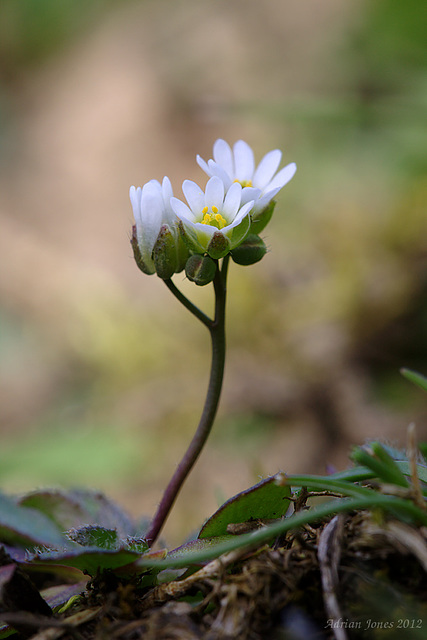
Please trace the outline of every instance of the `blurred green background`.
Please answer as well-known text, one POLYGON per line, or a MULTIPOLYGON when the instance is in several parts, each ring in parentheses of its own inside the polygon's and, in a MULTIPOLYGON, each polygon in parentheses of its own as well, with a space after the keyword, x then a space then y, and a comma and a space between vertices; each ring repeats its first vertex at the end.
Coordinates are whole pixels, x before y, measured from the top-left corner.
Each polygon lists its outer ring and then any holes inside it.
MULTIPOLYGON (((195 162, 196 153, 209 159, 215 138, 245 139, 254 149, 258 160, 273 147, 283 149, 283 163, 296 161, 299 172, 280 194, 274 218, 263 234, 270 251, 258 266, 231 268, 228 322, 228 356, 223 400, 211 440, 186 485, 164 534, 176 544, 215 509, 217 502, 277 471, 315 473, 345 466, 350 447, 373 437, 404 447, 408 422, 416 421, 419 438, 427 438, 427 404, 422 394, 398 374, 402 365, 427 373, 427 38, 427 5, 419 0, 333 0, 294 2, 279 0, 1 0, 0 7, 0 369, 1 409, 0 486, 10 493, 38 487, 88 485, 105 491, 136 515, 153 513, 162 489, 188 443, 200 413, 208 377, 209 339, 207 333, 172 297, 158 278, 143 276, 134 265, 129 240, 132 216, 127 189, 168 174, 179 197, 183 178, 206 182, 195 162)), ((210 288, 198 289, 178 275, 174 281, 207 311, 212 305, 210 288)))

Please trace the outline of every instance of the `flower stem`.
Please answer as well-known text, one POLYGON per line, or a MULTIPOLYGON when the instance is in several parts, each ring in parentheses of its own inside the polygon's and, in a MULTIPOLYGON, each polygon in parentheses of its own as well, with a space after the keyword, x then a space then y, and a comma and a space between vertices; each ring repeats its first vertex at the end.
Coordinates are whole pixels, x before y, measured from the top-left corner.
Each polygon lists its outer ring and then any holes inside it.
POLYGON ((226 283, 228 264, 228 255, 223 259, 222 268, 217 265, 217 271, 213 282, 215 294, 215 313, 213 321, 191 303, 175 286, 171 287, 171 281, 164 281, 172 293, 210 330, 212 354, 210 376, 206 398, 199 424, 187 450, 175 471, 166 489, 145 537, 150 547, 154 544, 166 520, 178 494, 184 482, 200 454, 211 430, 217 410, 222 387, 225 361, 225 319, 226 297, 226 283))

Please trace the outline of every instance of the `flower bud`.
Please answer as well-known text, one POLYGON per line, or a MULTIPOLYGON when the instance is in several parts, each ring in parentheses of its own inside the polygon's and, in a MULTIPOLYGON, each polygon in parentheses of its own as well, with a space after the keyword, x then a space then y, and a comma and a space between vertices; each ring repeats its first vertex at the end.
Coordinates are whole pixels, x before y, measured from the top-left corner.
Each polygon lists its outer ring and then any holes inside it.
POLYGON ((177 259, 176 240, 174 235, 167 224, 164 224, 160 229, 156 242, 155 242, 152 255, 157 275, 163 279, 170 279, 177 269, 177 259))
POLYGON ((276 202, 273 199, 266 207, 259 212, 252 214, 252 220, 250 230, 250 234, 258 235, 266 226, 269 222, 273 214, 276 202))
POLYGON ((212 282, 215 276, 217 265, 213 259, 206 255, 194 254, 188 258, 185 268, 185 272, 188 279, 199 286, 204 286, 212 282))
POLYGON ((152 275, 154 273, 154 269, 149 266, 144 262, 139 246, 137 236, 137 232, 136 225, 132 225, 132 229, 131 244, 133 251, 135 261, 139 269, 144 273, 148 275, 152 275))
POLYGON ((219 259, 225 256, 230 251, 231 247, 231 242, 227 236, 220 232, 215 232, 212 237, 207 248, 207 252, 211 258, 215 259, 219 259))
POLYGON ((246 266, 254 264, 263 258, 267 251, 264 241, 257 235, 253 234, 249 234, 243 242, 230 253, 234 262, 240 265, 246 266))

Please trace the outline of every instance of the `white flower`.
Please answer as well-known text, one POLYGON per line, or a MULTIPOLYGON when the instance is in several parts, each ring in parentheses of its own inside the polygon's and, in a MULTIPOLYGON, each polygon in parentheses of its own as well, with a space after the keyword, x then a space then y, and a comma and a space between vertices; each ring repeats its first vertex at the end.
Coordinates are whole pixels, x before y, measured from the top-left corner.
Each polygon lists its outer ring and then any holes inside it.
POLYGON ((217 259, 222 257, 239 244, 246 236, 249 230, 251 222, 249 215, 253 205, 253 201, 247 202, 242 205, 242 186, 236 182, 226 191, 222 180, 217 176, 213 176, 207 183, 205 192, 195 183, 189 180, 185 180, 182 187, 188 206, 179 199, 172 197, 171 206, 181 222, 181 230, 191 250, 197 253, 208 253, 212 258, 217 259))
POLYGON ((289 164, 276 173, 281 161, 282 154, 280 150, 272 150, 264 156, 259 164, 255 166, 254 154, 250 146, 242 140, 237 141, 231 149, 227 142, 219 138, 213 145, 213 159, 206 161, 197 155, 197 162, 209 177, 218 176, 223 182, 227 191, 235 181, 243 186, 242 203, 254 199, 254 205, 251 215, 254 217, 265 208, 285 184, 291 180, 296 171, 295 163, 289 164))
POLYGON ((173 193, 170 181, 166 176, 161 184, 156 180, 151 180, 142 187, 131 186, 129 193, 135 220, 135 238, 139 255, 135 254, 139 267, 147 274, 157 273, 161 278, 169 278, 172 274, 183 269, 188 252, 183 248, 177 224, 176 216, 170 204, 173 193))

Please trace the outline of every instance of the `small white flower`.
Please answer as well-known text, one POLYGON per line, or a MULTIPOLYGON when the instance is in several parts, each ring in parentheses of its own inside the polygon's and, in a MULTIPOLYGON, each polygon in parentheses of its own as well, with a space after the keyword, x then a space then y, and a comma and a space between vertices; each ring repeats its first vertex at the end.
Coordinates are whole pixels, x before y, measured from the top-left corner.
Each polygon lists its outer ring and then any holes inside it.
POLYGON ((242 186, 236 182, 226 191, 222 180, 217 176, 213 176, 207 183, 205 192, 195 183, 189 180, 184 180, 182 189, 189 206, 177 198, 172 197, 171 205, 176 215, 180 219, 184 236, 192 251, 199 253, 208 253, 214 260, 222 257, 239 244, 246 236, 249 230, 251 222, 249 215, 253 205, 253 201, 245 202, 242 207, 242 186))
POLYGON ((135 219, 136 235, 136 240, 139 251, 139 266, 146 274, 154 274, 157 270, 153 253, 155 249, 159 245, 158 241, 165 233, 168 238, 167 248, 164 239, 158 250, 166 260, 169 271, 172 267, 172 272, 182 270, 182 242, 178 229, 176 216, 171 207, 170 202, 173 195, 172 187, 169 178, 164 177, 162 184, 155 180, 151 180, 142 187, 131 186, 129 193, 135 219))
POLYGON ((242 203, 254 199, 254 205, 251 215, 255 216, 265 208, 285 184, 291 180, 296 171, 295 163, 289 164, 276 173, 281 161, 282 154, 280 150, 272 150, 264 156, 259 164, 255 166, 254 154, 250 146, 242 140, 237 141, 232 148, 223 139, 217 139, 213 147, 213 159, 206 161, 197 155, 197 161, 199 165, 208 176, 218 176, 223 182, 227 191, 235 181, 243 186, 242 203))

